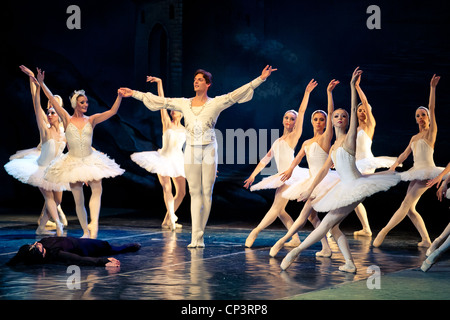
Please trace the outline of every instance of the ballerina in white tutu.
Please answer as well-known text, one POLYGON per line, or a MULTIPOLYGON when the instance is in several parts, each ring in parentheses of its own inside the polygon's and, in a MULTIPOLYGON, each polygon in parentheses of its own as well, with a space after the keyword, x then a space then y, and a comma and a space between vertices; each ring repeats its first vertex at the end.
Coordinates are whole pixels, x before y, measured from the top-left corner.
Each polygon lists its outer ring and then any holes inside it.
POLYGON ((416 209, 416 205, 423 193, 428 189, 426 184, 428 179, 432 179, 439 175, 445 168, 436 166, 433 159, 434 148, 437 132, 437 126, 435 114, 435 103, 436 87, 441 77, 433 75, 430 84, 429 109, 420 106, 415 113, 416 119, 419 129, 419 133, 413 136, 404 152, 398 158, 389 170, 394 171, 397 166, 407 159, 411 152, 413 153, 414 163, 412 168, 407 171, 401 173, 402 181, 410 181, 406 195, 401 205, 391 218, 387 225, 379 232, 373 243, 373 247, 379 247, 383 242, 387 234, 407 216, 409 217, 421 236, 421 240, 418 244, 419 247, 429 247, 431 243, 425 224, 421 216, 416 209))
POLYGON ((298 199, 302 201, 308 200, 314 193, 316 187, 328 173, 329 168, 334 164, 341 180, 326 193, 312 200, 311 204, 315 211, 328 212, 320 224, 299 246, 288 253, 281 263, 281 267, 284 271, 291 265, 300 253, 322 239, 330 230, 344 257, 345 263, 339 270, 352 273, 357 271, 345 236, 339 228, 339 225, 349 213, 353 211, 356 206, 368 196, 380 191, 384 191, 397 184, 400 180, 400 176, 394 172, 387 172, 362 175, 356 167, 355 159, 357 128, 357 118, 356 114, 357 104, 357 95, 355 87, 355 83, 363 72, 356 67, 351 80, 351 113, 349 130, 345 132, 349 122, 347 111, 340 109, 335 110, 332 116, 336 135, 336 140, 331 149, 328 158, 311 185, 298 199))
MULTIPOLYGON (((152 151, 136 152, 131 155, 131 159, 143 168, 152 173, 156 173, 163 190, 165 204, 167 211, 162 224, 162 228, 168 228, 172 230, 183 227, 175 222, 179 219, 175 213, 183 200, 186 193, 186 183, 184 167, 184 157, 182 148, 186 140, 185 128, 181 123, 182 113, 177 111, 171 111, 169 115, 167 110, 161 109, 162 132, 163 132, 162 138, 163 142, 162 148, 156 151, 152 151), (175 197, 172 193, 172 181, 175 187, 175 197)), ((164 97, 164 93, 161 79, 154 77, 147 77, 147 82, 156 82, 159 96, 164 97)))
POLYGON ((236 103, 243 103, 252 99, 255 88, 262 84, 276 69, 271 66, 267 65, 263 70, 260 76, 252 81, 229 93, 211 98, 207 95, 212 82, 212 75, 207 71, 200 69, 195 72, 193 85, 196 95, 192 98, 169 98, 159 97, 149 92, 145 93, 127 88, 120 89, 125 97, 132 97, 143 102, 146 107, 153 111, 164 109, 174 110, 183 112, 186 131, 186 146, 184 154, 185 172, 188 183, 191 200, 191 217, 192 223, 191 242, 187 247, 192 248, 204 248, 204 232, 212 206, 212 194, 216 176, 218 160, 215 126, 220 113, 236 103))
POLYGON ((43 110, 40 101, 40 87, 33 74, 28 72, 26 67, 20 67, 29 76, 34 85, 35 91, 33 95, 33 103, 36 120, 39 131, 41 143, 40 151, 37 156, 33 156, 29 155, 21 158, 16 158, 10 161, 4 166, 6 171, 15 178, 22 182, 39 188, 45 200, 43 217, 39 220, 40 222, 35 234, 44 235, 49 235, 45 228, 48 217, 52 218, 56 225, 56 234, 62 237, 64 225, 60 220, 57 207, 61 203, 62 197, 62 192, 69 189, 69 183, 53 183, 44 179, 44 173, 51 161, 60 156, 65 149, 66 143, 64 133, 60 131, 59 118, 54 108, 49 108, 46 114, 43 110))
POLYGON ((62 107, 44 83, 44 72, 38 69, 38 80, 45 94, 62 120, 65 128, 67 142, 69 151, 51 163, 45 173, 45 179, 54 183, 69 183, 75 202, 77 216, 83 231, 83 237, 97 238, 101 202, 102 186, 102 179, 117 176, 123 174, 124 170, 116 163, 106 155, 97 151, 92 148, 92 142, 93 130, 96 125, 110 118, 116 114, 121 104, 122 96, 119 91, 116 100, 110 110, 89 116, 85 115, 88 108, 88 98, 83 91, 75 91, 70 100, 74 112, 72 116, 62 107), (91 220, 88 226, 87 212, 84 203, 83 185, 86 181, 92 192, 89 202, 90 216, 91 220))
MULTIPOLYGON (((328 105, 327 109, 329 116, 323 110, 317 110, 312 113, 311 120, 313 126, 314 134, 313 138, 307 140, 303 143, 302 147, 289 168, 281 174, 282 181, 286 181, 288 188, 282 193, 282 197, 291 200, 297 200, 303 191, 307 190, 327 159, 333 136, 333 129, 331 115, 334 110, 334 105, 332 93, 339 81, 333 79, 329 84, 327 88, 327 93, 328 105), (307 158, 309 173, 305 179, 298 179, 292 176, 292 172, 294 167, 298 166, 304 156, 307 158)), ((285 235, 277 241, 270 251, 270 256, 274 257, 287 241, 305 225, 307 220, 310 220, 314 227, 320 226, 320 220, 317 215, 316 211, 312 208, 310 199, 307 200, 298 217, 285 235)), ((330 189, 340 178, 335 171, 330 170, 318 187, 315 188, 315 192, 320 191, 322 193, 330 189)), ((327 257, 331 257, 331 251, 326 237, 321 239, 322 245, 322 250, 316 253, 316 256, 327 257)))
MULTIPOLYGON (((358 121, 359 125, 357 131, 356 153, 355 155, 357 169, 363 174, 374 173, 377 168, 390 168, 395 162, 397 158, 393 157, 381 156, 375 157, 371 150, 372 142, 376 126, 376 122, 372 112, 372 108, 366 96, 360 86, 361 76, 357 81, 355 85, 357 91, 361 102, 358 106, 357 113, 358 121)), ((356 214, 362 225, 362 230, 356 231, 355 230, 354 235, 359 236, 372 236, 372 232, 369 223, 366 210, 363 204, 361 202, 355 209, 356 214)))
MULTIPOLYGON (((421 270, 425 272, 429 270, 433 264, 437 261, 442 254, 449 249, 450 245, 450 222, 438 238, 436 238, 428 249, 426 253, 427 257, 424 261, 421 266, 421 270)), ((438 177, 427 181, 427 187, 430 187, 436 184, 436 186, 438 189, 436 193, 439 201, 441 201, 445 198, 450 199, 450 189, 448 189, 448 185, 450 182, 450 162, 438 177)))
MULTIPOLYGON (((294 159, 294 150, 302 134, 304 114, 308 105, 310 94, 318 84, 313 78, 306 87, 304 95, 298 111, 292 110, 285 112, 283 119, 283 135, 274 142, 271 148, 264 158, 258 164, 248 179, 244 180, 244 187, 252 191, 264 189, 275 189, 275 197, 271 207, 257 227, 252 230, 245 242, 245 247, 251 247, 256 239, 259 233, 273 223, 278 216, 288 230, 292 225, 294 221, 285 210, 288 200, 280 196, 287 189, 287 185, 282 181, 280 173, 286 170, 294 159), (260 182, 252 186, 255 178, 271 160, 274 157, 277 167, 278 173, 269 177, 265 178, 260 182)), ((307 169, 296 166, 292 175, 305 177, 309 174, 307 169)), ((297 234, 293 234, 289 246, 296 246, 301 242, 297 234)))

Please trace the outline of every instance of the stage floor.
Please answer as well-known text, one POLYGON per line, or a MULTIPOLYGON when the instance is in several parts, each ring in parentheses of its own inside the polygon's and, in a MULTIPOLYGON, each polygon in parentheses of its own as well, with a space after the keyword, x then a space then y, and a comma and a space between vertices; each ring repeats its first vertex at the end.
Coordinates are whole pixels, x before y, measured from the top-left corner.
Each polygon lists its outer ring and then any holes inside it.
MULTIPOLYGON (((245 248, 244 243, 253 225, 237 224, 211 223, 207 226, 205 240, 206 247, 202 249, 187 249, 190 239, 190 225, 186 222, 182 229, 175 232, 160 229, 160 220, 140 218, 122 212, 118 214, 105 215, 101 217, 98 238, 116 244, 139 242, 143 247, 137 252, 114 256, 121 261, 121 268, 80 267, 80 288, 69 288, 67 281, 73 275, 66 266, 52 265, 12 268, 5 265, 21 245, 40 240, 35 234, 37 216, 32 214, 16 212, 0 214, 0 300, 9 300, 212 300, 295 300, 306 299, 411 300, 450 300, 450 256, 448 252, 425 274, 419 268, 425 257, 425 249, 417 248, 417 238, 394 230, 379 249, 371 247, 372 238, 363 237, 355 238, 350 231, 346 232, 358 270, 356 274, 341 273, 338 268, 344 261, 334 241, 330 238, 333 254, 331 258, 316 258, 314 253, 320 249, 320 243, 310 248, 286 271, 281 271, 279 265, 289 249, 282 249, 274 259, 269 256, 270 247, 285 233, 281 228, 271 228, 261 232, 252 249, 245 248), (378 267, 381 274, 379 278, 373 273, 378 267)), ((70 216, 66 234, 76 237, 82 235, 76 217, 70 216)), ((310 230, 299 233, 302 240, 307 236, 310 230)))

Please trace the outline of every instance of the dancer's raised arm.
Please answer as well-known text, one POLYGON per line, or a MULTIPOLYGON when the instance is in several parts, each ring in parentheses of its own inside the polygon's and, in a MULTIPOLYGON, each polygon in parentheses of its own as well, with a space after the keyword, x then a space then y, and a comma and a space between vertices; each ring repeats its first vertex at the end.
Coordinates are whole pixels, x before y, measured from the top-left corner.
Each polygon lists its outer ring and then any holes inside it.
POLYGON ((119 90, 118 89, 118 94, 116 99, 111 109, 104 112, 95 114, 91 116, 90 117, 91 122, 93 127, 98 124, 109 119, 117 113, 119 108, 120 107, 123 95, 121 91, 119 90))
POLYGON ((358 123, 357 112, 357 94, 355 86, 356 82, 362 74, 362 70, 359 70, 359 67, 357 67, 352 74, 352 78, 350 83, 351 89, 351 108, 350 123, 349 128, 346 135, 343 147, 351 154, 355 154, 356 148, 356 140, 358 123))
POLYGON ((38 68, 37 71, 38 69, 37 79, 44 93, 48 99, 63 122, 64 126, 65 129, 69 123, 71 117, 69 113, 59 104, 58 100, 54 97, 52 93, 49 89, 44 82, 45 74, 45 72, 38 68))
POLYGON ((433 147, 436 140, 437 130, 437 125, 435 113, 435 103, 436 91, 436 87, 441 77, 434 74, 430 82, 430 87, 429 106, 428 104, 429 110, 430 124, 429 129, 425 136, 425 137, 433 147))

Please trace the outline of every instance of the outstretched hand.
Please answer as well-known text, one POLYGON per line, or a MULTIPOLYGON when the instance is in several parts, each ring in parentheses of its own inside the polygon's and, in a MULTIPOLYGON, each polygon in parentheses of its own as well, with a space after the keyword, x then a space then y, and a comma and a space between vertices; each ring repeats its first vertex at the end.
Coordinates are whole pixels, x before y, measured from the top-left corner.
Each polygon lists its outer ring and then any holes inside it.
POLYGON ((355 84, 358 80, 363 72, 361 69, 360 71, 358 66, 354 71, 352 75, 351 84, 354 85, 355 85, 355 84))
POLYGON ((37 79, 39 83, 43 83, 44 81, 45 75, 45 71, 40 70, 42 69, 37 68, 38 73, 37 75, 37 79))
POLYGON ((308 84, 305 90, 306 92, 311 93, 318 84, 313 78, 308 84))
POLYGON ((273 71, 277 71, 277 69, 276 68, 272 68, 272 66, 267 65, 263 70, 260 77, 262 79, 260 80, 265 80, 270 76, 273 71))
POLYGON ((147 78, 146 82, 162 82, 162 80, 160 78, 151 76, 147 76, 147 78))
POLYGON ((122 95, 121 96, 126 98, 127 97, 131 97, 133 94, 133 90, 128 88, 121 88, 119 89, 118 90, 118 94, 122 95))
POLYGON ((440 79, 440 76, 436 76, 436 74, 434 74, 430 82, 430 86, 435 88, 437 85, 440 79))
POLYGON ((333 91, 336 86, 340 83, 338 80, 332 79, 334 80, 331 80, 327 88, 328 93, 329 92, 333 91))

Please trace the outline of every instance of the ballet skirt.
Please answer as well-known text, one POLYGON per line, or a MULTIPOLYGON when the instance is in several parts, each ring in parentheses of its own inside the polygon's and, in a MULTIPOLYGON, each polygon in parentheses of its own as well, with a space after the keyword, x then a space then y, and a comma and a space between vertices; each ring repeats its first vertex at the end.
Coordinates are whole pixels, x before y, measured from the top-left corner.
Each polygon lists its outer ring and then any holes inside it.
MULTIPOLYGON (((281 186, 286 183, 281 180, 281 176, 280 174, 288 169, 294 159, 294 149, 290 147, 288 143, 284 139, 278 138, 273 144, 271 149, 272 151, 272 156, 275 160, 276 165, 278 173, 270 176, 263 179, 255 185, 251 186, 250 190, 252 191, 264 189, 275 189, 281 186)), ((285 182, 287 182, 291 179, 306 179, 309 175, 309 169, 303 168, 296 166, 292 174, 290 179, 285 182)))
POLYGON ((67 183, 86 182, 105 178, 114 177, 123 174, 125 170, 121 169, 117 163, 106 155, 93 149, 92 148, 92 143, 93 129, 91 123, 88 121, 80 131, 73 123, 69 123, 66 129, 66 137, 69 151, 53 161, 46 170, 44 176, 46 180, 59 183, 67 183))
POLYGON ((48 181, 44 179, 44 175, 45 171, 51 162, 61 156, 66 145, 64 141, 57 141, 53 139, 50 139, 42 144, 38 155, 29 153, 21 158, 15 158, 9 162, 4 166, 6 171, 15 178, 24 183, 50 191, 61 191, 70 190, 69 183, 57 183, 48 181))
MULTIPOLYGON (((294 200, 298 199, 301 193, 309 188, 328 157, 328 153, 323 150, 317 142, 314 142, 305 147, 305 151, 309 170, 309 176, 304 179, 299 179, 296 177, 289 179, 286 183, 290 187, 282 193, 282 197, 290 200, 294 200)), ((314 189, 312 196, 315 198, 321 196, 330 190, 339 180, 339 176, 336 171, 330 169, 324 178, 314 189)))
POLYGON ((314 199, 311 203, 314 209, 318 212, 326 212, 347 206, 353 203, 362 201, 365 198, 373 194, 381 191, 385 191, 399 183, 401 178, 399 174, 395 172, 387 171, 370 174, 361 174, 355 165, 355 156, 348 153, 343 147, 339 147, 331 152, 331 156, 336 170, 341 180, 331 188, 326 194, 319 198, 314 199))
POLYGON ((163 144, 162 148, 155 151, 136 152, 130 156, 133 161, 149 172, 158 174, 162 176, 177 177, 181 176, 185 178, 184 163, 184 157, 182 149, 186 139, 185 129, 180 130, 168 129, 162 135, 163 144))
POLYGON ((438 176, 445 168, 443 167, 436 167, 433 158, 434 149, 423 139, 419 139, 411 143, 411 147, 413 154, 414 163, 412 168, 407 171, 400 173, 401 177, 403 181, 422 180, 427 180, 432 179, 438 176))
POLYGON ((371 148, 372 144, 372 140, 364 130, 359 130, 357 134, 355 158, 356 158, 356 165, 359 171, 364 174, 373 173, 376 169, 381 168, 390 168, 396 161, 398 157, 379 156, 375 157, 372 153, 371 148))

